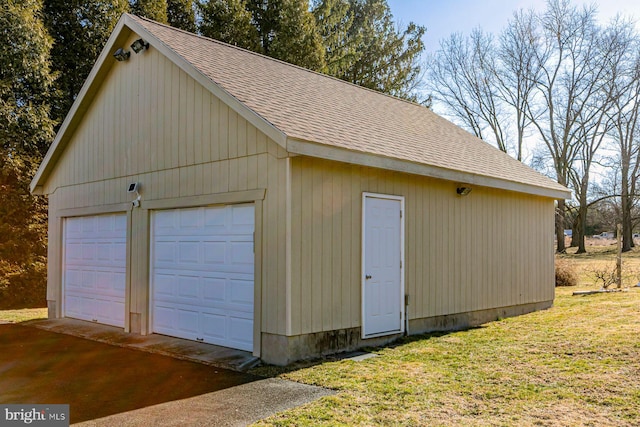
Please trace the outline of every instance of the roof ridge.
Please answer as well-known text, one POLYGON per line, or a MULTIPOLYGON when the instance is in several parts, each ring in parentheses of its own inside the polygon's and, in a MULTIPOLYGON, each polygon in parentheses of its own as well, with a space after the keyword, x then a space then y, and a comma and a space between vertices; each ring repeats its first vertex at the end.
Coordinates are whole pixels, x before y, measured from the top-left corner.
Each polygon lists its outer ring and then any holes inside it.
POLYGON ((415 102, 392 95, 350 82, 328 74, 323 73, 294 64, 260 53, 252 51, 248 49, 212 38, 208 37, 155 21, 146 17, 142 17, 129 13, 124 13, 131 17, 157 25, 164 27, 170 30, 179 32, 184 34, 211 42, 226 47, 231 48, 262 58, 310 73, 344 84, 398 101, 400 101, 416 107, 423 108, 432 111, 427 107, 415 102))

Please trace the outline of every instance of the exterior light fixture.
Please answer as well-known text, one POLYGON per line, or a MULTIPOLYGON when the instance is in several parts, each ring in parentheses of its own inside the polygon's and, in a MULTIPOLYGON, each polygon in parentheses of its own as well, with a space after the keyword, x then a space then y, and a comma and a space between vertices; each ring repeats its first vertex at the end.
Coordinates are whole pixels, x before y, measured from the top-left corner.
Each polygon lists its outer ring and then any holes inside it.
POLYGON ((125 61, 130 57, 130 53, 129 51, 125 51, 122 47, 116 50, 116 51, 113 55, 116 60, 121 61, 119 62, 125 61))
POLYGON ((149 45, 149 43, 140 38, 133 42, 130 47, 137 54, 146 49, 148 49, 149 45))
POLYGON ((469 194, 472 190, 472 188, 470 187, 459 186, 456 190, 457 194, 461 196, 465 196, 469 194))

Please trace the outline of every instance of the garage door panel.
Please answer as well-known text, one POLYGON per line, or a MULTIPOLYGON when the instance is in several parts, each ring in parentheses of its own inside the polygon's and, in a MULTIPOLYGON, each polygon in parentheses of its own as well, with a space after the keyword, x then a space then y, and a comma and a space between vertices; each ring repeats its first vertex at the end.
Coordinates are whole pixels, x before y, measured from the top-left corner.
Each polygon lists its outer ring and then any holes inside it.
POLYGON ((203 338, 208 341, 217 340, 225 340, 228 332, 227 329, 227 316, 223 313, 216 313, 206 312, 201 314, 202 322, 202 326, 203 338))
POLYGON ((111 214, 96 216, 69 218, 65 219, 64 248, 64 272, 63 277, 64 299, 64 316, 124 327, 124 308, 126 281, 125 273, 126 267, 126 214, 111 214))
POLYGON ((153 279, 155 300, 161 300, 165 298, 171 300, 175 295, 175 288, 177 280, 175 275, 171 275, 161 274, 155 273, 153 279))
POLYGON ((226 241, 207 241, 203 243, 203 249, 204 253, 203 262, 205 264, 211 264, 216 265, 225 264, 226 241))
POLYGON ((184 300, 192 301, 196 303, 200 298, 200 286, 201 278, 192 276, 177 276, 176 279, 179 284, 177 287, 177 297, 184 300))
POLYGON ((214 231, 223 231, 226 227, 228 214, 228 210, 222 209, 209 209, 205 210, 204 219, 204 226, 208 229, 214 231))
POLYGON ((156 266, 160 266, 164 263, 170 264, 175 263, 176 253, 175 242, 171 241, 157 241, 154 248, 154 261, 156 266))
POLYGON ((96 247, 97 243, 92 241, 90 242, 81 244, 81 252, 82 250, 81 258, 82 262, 91 261, 95 260, 96 256, 96 247))
POLYGON ((165 211, 158 211, 154 213, 154 231, 159 235, 163 235, 168 230, 172 230, 176 229, 176 212, 169 210, 165 211))
POLYGON ((81 283, 79 284, 80 288, 92 291, 96 288, 96 272, 91 270, 83 270, 81 276, 81 283))
POLYGON ((252 349, 252 341, 248 339, 242 339, 242 337, 251 337, 253 332, 253 322, 248 319, 237 317, 229 317, 229 336, 233 338, 231 340, 237 348, 249 351, 252 349))
POLYGON ((212 207, 155 212, 152 223, 152 243, 153 263, 152 267, 153 331, 190 339, 195 330, 199 338, 211 343, 237 348, 251 350, 253 337, 253 316, 254 270, 253 235, 254 209, 252 204, 240 206, 212 207), (171 306, 177 313, 193 311, 198 312, 198 320, 193 316, 187 316, 181 321, 169 322, 162 317, 171 315, 167 311, 171 306), (233 319, 242 319, 235 327, 233 319), (188 327, 180 322, 193 322, 188 327), (234 337, 237 332, 246 336, 234 337))
POLYGON ((96 288, 101 290, 104 292, 108 292, 114 289, 113 281, 118 279, 117 275, 110 272, 96 272, 96 288))
POLYGON ((203 228, 204 220, 204 213, 202 209, 194 208, 196 209, 182 209, 177 211, 179 218, 179 226, 181 230, 199 230, 203 228))
POLYGON ((175 318, 176 314, 176 309, 173 307, 166 307, 158 303, 154 308, 154 326, 157 332, 170 331, 174 329, 177 322, 175 318))
POLYGON ((230 255, 229 263, 233 264, 240 264, 253 265, 253 242, 249 240, 244 241, 240 239, 229 242, 228 247, 230 255))
POLYGON ((234 229, 238 229, 241 226, 245 226, 247 230, 249 229, 253 229, 254 223, 254 211, 253 206, 234 206, 230 208, 231 214, 231 223, 234 227, 234 229))
POLYGON ((197 310, 178 309, 177 312, 177 322, 176 329, 180 331, 193 334, 197 336, 199 329, 199 320, 200 314, 197 310))
POLYGON ((226 299, 226 279, 223 277, 203 277, 202 280, 202 298, 205 305, 209 305, 217 303, 223 303, 226 299))
POLYGON ((184 264, 200 264, 200 249, 199 251, 200 243, 198 242, 178 242, 177 245, 178 253, 178 257, 179 263, 184 264))
POLYGON ((112 300, 98 299, 96 301, 97 321, 101 323, 116 323, 120 322, 124 323, 124 309, 125 311, 124 301, 120 302, 115 302, 112 300))

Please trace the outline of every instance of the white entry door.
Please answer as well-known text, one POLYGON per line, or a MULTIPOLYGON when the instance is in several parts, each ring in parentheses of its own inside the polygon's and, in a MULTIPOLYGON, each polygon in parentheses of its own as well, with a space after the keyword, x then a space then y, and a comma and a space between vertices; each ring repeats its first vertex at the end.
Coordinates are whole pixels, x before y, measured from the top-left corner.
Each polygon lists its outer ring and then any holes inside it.
POLYGON ((152 332, 249 351, 253 351, 254 275, 254 205, 233 205, 227 206, 164 210, 154 212, 152 219, 152 332))
POLYGON ((385 335, 403 332, 403 295, 404 291, 402 270, 403 256, 403 201, 402 197, 364 193, 363 198, 363 262, 362 275, 363 315, 362 334, 363 338, 385 335))
POLYGON ((125 320, 126 258, 126 214, 109 214, 103 215, 65 218, 64 227, 64 257, 63 268, 64 316, 101 323, 120 327, 124 327, 125 320))

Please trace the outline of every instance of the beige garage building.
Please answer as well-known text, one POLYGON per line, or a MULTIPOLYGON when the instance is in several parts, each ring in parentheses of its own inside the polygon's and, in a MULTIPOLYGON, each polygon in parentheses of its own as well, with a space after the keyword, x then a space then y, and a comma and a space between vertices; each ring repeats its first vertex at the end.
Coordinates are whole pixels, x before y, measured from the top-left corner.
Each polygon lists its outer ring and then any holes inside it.
POLYGON ((284 364, 297 359, 387 342, 403 334, 463 327, 549 307, 554 299, 554 199, 570 197, 569 191, 422 107, 247 51, 126 14, 120 20, 31 184, 33 193, 49 195, 49 261, 47 298, 50 318, 69 317, 113 325, 135 334, 158 333, 250 351, 267 362, 284 364), (141 38, 138 54, 131 46, 141 38))

